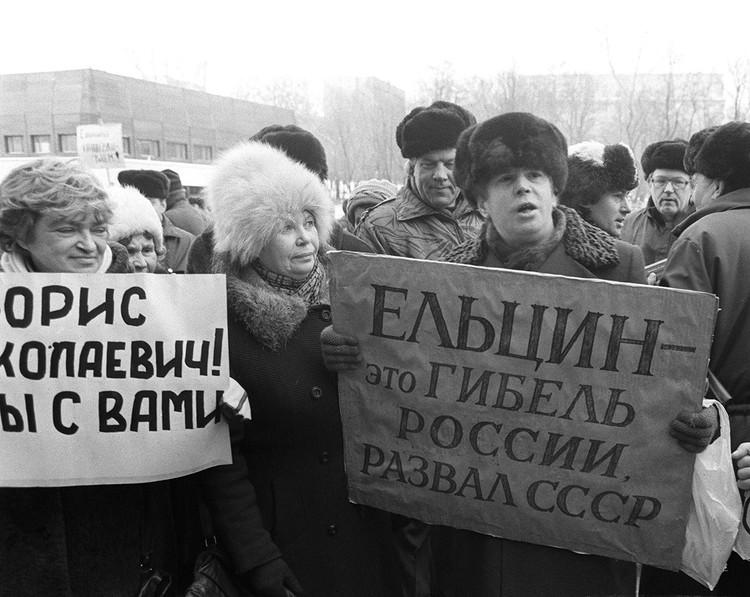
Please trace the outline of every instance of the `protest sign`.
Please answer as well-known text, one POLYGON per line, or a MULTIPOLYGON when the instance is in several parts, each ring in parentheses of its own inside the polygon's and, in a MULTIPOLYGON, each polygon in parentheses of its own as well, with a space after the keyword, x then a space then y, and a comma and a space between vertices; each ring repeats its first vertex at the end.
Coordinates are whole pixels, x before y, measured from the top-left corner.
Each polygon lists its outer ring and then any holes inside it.
POLYGON ((231 461, 227 425, 221 420, 218 404, 229 385, 224 276, 203 275, 11 274, 0 275, 0 486, 57 486, 146 482, 177 477, 231 461))
POLYGON ((105 124, 78 125, 76 130, 77 152, 82 162, 91 168, 100 168, 125 167, 123 150, 122 123, 113 123, 105 124))
POLYGON ((700 410, 718 299, 713 295, 629 284, 345 252, 332 252, 331 304, 335 331, 358 339, 364 364, 356 370, 339 374, 340 402, 345 435, 345 460, 351 499, 433 524, 447 525, 502 537, 679 569, 684 541, 694 458, 668 435, 669 423, 681 409, 700 410))

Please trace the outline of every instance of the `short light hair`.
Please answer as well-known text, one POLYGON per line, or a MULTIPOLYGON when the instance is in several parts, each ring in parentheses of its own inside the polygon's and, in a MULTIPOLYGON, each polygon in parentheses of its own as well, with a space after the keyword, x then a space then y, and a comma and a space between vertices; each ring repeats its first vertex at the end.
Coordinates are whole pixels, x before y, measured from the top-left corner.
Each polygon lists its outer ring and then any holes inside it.
POLYGON ((43 215, 50 214, 61 219, 74 219, 84 215, 93 214, 99 223, 109 223, 112 213, 105 190, 94 174, 77 160, 64 160, 52 158, 42 158, 24 164, 11 171, 0 184, 0 249, 10 252, 21 250, 18 241, 27 241, 35 225, 43 215))

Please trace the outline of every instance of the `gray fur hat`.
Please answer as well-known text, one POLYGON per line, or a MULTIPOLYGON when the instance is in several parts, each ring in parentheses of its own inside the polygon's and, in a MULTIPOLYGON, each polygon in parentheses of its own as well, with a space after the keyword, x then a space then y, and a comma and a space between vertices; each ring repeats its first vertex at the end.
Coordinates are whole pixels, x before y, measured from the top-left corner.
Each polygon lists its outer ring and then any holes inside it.
POLYGON ((255 260, 266 245, 283 227, 290 217, 296 217, 305 210, 313 213, 321 245, 328 243, 334 223, 334 207, 331 197, 319 177, 309 169, 291 158, 282 150, 262 142, 243 142, 221 155, 215 164, 212 176, 206 188, 206 194, 214 220, 214 252, 226 254, 234 264, 246 265, 255 260))

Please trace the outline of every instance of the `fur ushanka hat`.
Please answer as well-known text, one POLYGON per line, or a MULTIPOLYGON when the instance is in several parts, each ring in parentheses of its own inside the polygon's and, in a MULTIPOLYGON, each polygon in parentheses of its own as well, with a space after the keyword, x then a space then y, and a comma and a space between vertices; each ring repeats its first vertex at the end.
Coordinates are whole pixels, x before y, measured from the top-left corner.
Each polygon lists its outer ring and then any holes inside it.
POLYGON ((695 173, 695 159, 698 153, 703 146, 706 140, 719 126, 713 126, 701 130, 695 133, 690 137, 688 146, 685 152, 683 162, 684 170, 687 174, 691 175, 695 173))
POLYGON ((325 151, 320 141, 310 132, 295 125, 280 125, 276 124, 265 127, 251 137, 249 141, 260 141, 282 150, 291 158, 301 163, 318 175, 321 180, 326 180, 328 171, 325 151))
POLYGON ((461 132, 470 126, 476 123, 476 118, 466 109, 456 104, 450 102, 439 100, 427 107, 420 106, 413 109, 398 125, 396 131, 396 140, 404 159, 416 158, 432 151, 454 148, 461 132))
POLYGON ((134 187, 147 198, 164 199, 168 199, 170 187, 170 182, 168 177, 162 172, 153 170, 124 170, 118 173, 118 182, 123 186, 129 186, 134 187))
POLYGON ((742 188, 750 188, 750 122, 733 121, 718 127, 706 140, 695 159, 695 171, 709 178, 724 181, 723 194, 742 188))
POLYGON ((478 196, 478 188, 487 183, 496 175, 513 168, 538 168, 551 178, 556 194, 565 188, 568 175, 567 142, 558 128, 551 123, 530 113, 514 112, 500 115, 473 126, 464 131, 457 142, 454 175, 456 183, 462 190, 466 198, 475 206, 478 196))
POLYGON ((233 264, 247 265, 257 258, 261 250, 284 226, 288 218, 297 216, 306 210, 313 214, 321 245, 328 244, 334 221, 334 204, 321 180, 310 170, 279 149, 263 142, 243 142, 221 155, 215 164, 212 176, 206 188, 206 196, 212 211, 214 223, 214 252, 223 253, 233 264))
POLYGON ((107 192, 113 212, 112 218, 109 224, 109 236, 112 241, 119 242, 134 235, 148 233, 153 237, 157 252, 163 252, 164 243, 162 226, 158 215, 147 198, 134 187, 130 186, 112 186, 107 192))
POLYGON ((688 142, 683 139, 676 139, 674 140, 668 140, 658 141, 647 146, 643 152, 641 158, 641 163, 644 175, 647 179, 657 169, 664 169, 684 171, 684 158, 686 150, 688 146, 688 142))
POLYGON ((587 141, 571 146, 568 153, 568 181, 564 191, 560 196, 560 203, 578 209, 583 206, 591 206, 597 203, 605 194, 615 192, 626 192, 635 188, 639 181, 635 157, 631 148, 623 143, 608 145, 592 141, 587 141))

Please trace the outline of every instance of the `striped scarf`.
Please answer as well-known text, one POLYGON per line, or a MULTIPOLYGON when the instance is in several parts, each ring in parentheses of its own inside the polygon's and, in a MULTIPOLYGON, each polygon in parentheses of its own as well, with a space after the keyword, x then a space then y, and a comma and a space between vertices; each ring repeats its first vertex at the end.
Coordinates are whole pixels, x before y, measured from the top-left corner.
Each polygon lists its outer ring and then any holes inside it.
POLYGON ((259 275, 270 287, 279 292, 291 296, 295 296, 301 299, 309 306, 321 303, 321 290, 324 278, 324 272, 320 265, 319 261, 316 256, 315 263, 313 269, 307 277, 301 280, 292 278, 272 271, 261 264, 257 259, 252 263, 252 267, 259 275))

